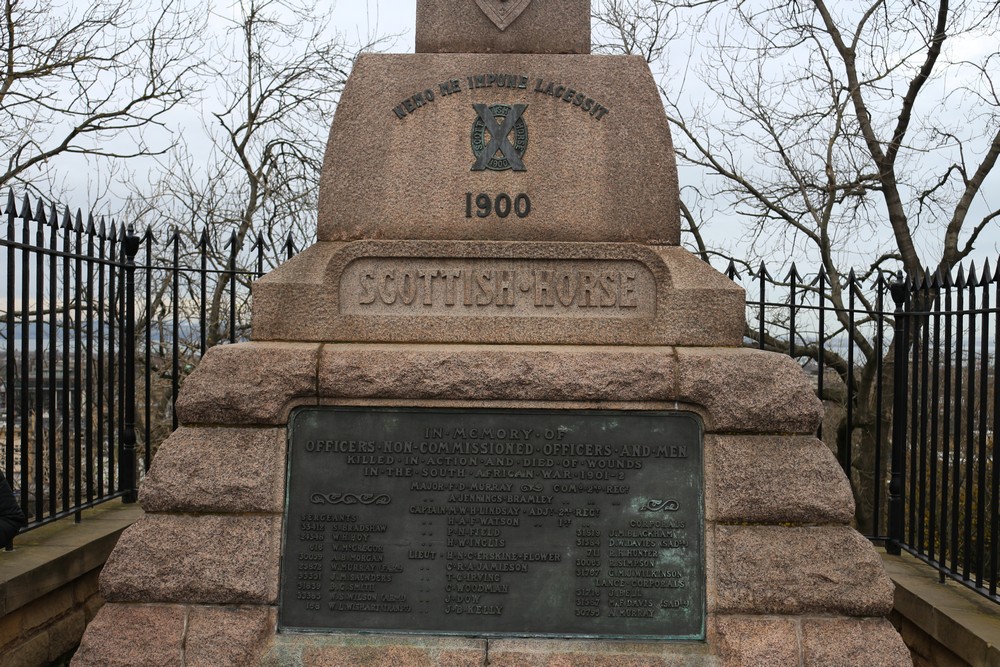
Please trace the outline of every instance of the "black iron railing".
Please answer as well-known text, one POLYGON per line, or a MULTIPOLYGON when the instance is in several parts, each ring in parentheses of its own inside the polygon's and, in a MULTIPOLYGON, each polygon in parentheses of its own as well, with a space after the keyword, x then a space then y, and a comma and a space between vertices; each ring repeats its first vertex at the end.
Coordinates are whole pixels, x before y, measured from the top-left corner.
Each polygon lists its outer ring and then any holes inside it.
POLYGON ((817 393, 825 399, 828 415, 818 435, 827 443, 851 480, 856 503, 856 526, 871 539, 884 544, 890 553, 909 552, 937 568, 942 578, 950 577, 997 602, 999 545, 995 538, 1000 520, 1000 472, 993 464, 993 444, 1000 414, 1000 376, 997 371, 996 341, 1000 323, 1000 273, 960 266, 954 275, 941 272, 911 277, 882 272, 861 277, 852 272, 832 279, 823 271, 803 277, 793 264, 783 279, 775 279, 764 265, 740 269, 731 261, 725 273, 748 290, 746 344, 794 356, 815 378, 817 393))
POLYGON ((6 227, 3 255, 6 264, 3 313, 4 361, 4 468, 33 527, 67 516, 114 497, 134 495, 134 471, 120 445, 126 401, 124 347, 129 329, 122 310, 127 301, 122 285, 123 276, 132 272, 129 237, 125 228, 88 219, 36 203, 33 208, 27 196, 19 208, 10 193, 3 211, 6 227))
POLYGON ((960 267, 955 276, 941 272, 908 278, 897 285, 893 297, 904 317, 898 326, 895 353, 895 384, 905 387, 894 400, 894 442, 903 444, 895 448, 892 483, 899 497, 894 509, 891 550, 904 549, 938 568, 942 577, 948 576, 1000 603, 997 593, 1000 546, 997 541, 1000 493, 1000 471, 994 465, 994 441, 1000 415, 1000 381, 996 361, 996 335, 1000 325, 1000 281, 987 265, 982 269, 960 267))
MULTIPOLYGON (((0 256, 5 261, 0 328, 3 361, 2 466, 29 518, 29 529, 66 517, 113 498, 135 501, 137 484, 148 467, 156 445, 178 426, 172 407, 183 380, 210 345, 245 340, 248 328, 249 283, 263 273, 266 245, 260 236, 245 254, 238 234, 231 233, 218 254, 211 251, 211 235, 204 232, 191 252, 185 252, 183 236, 174 229, 159 247, 150 231, 139 237, 127 226, 23 198, 19 205, 11 191, 0 211, 7 228, 0 243, 0 256), (243 263, 256 264, 256 271, 238 268, 243 263)), ((283 259, 295 254, 290 238, 279 252, 283 259)))
MULTIPOLYGON (((7 227, 0 254, 6 262, 2 327, 4 368, 3 465, 35 527, 120 495, 130 502, 158 444, 178 425, 173 405, 185 377, 211 346, 249 338, 249 284, 269 266, 296 254, 291 238, 270 255, 262 235, 252 241, 235 231, 213 243, 212 233, 172 230, 159 242, 151 231, 135 236, 128 228, 24 200, 18 207, 10 194, 3 212, 7 227)), ((813 378, 828 410, 819 434, 851 480, 856 502, 856 526, 890 551, 906 550, 997 602, 999 473, 993 465, 993 440, 1000 408, 995 348, 1000 321, 1000 278, 986 269, 900 279, 885 271, 857 274, 800 273, 794 264, 775 279, 764 263, 753 268, 730 261, 726 274, 747 289, 746 345, 792 355, 813 378)))

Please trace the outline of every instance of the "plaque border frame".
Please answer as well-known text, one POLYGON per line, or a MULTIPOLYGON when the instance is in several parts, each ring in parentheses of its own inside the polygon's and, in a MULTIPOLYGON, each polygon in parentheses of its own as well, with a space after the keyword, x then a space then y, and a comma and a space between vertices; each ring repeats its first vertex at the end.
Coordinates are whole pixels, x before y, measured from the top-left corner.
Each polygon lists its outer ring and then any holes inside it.
POLYGON ((500 408, 449 406, 443 407, 409 406, 316 404, 297 406, 291 410, 286 425, 286 447, 284 509, 281 523, 279 561, 279 587, 276 614, 276 635, 295 635, 440 637, 478 639, 538 639, 574 641, 654 642, 672 644, 690 643, 704 645, 708 643, 708 565, 707 560, 705 491, 706 483, 705 438, 707 434, 703 417, 693 410, 675 409, 653 409, 643 410, 564 408, 500 408), (281 613, 285 592, 284 564, 287 532, 286 528, 291 483, 291 444, 294 422, 297 416, 310 411, 322 412, 441 413, 538 414, 565 414, 607 416, 627 414, 632 415, 684 417, 692 419, 697 425, 701 460, 700 491, 701 503, 697 510, 701 531, 698 556, 701 562, 701 626, 698 635, 636 635, 579 633, 485 632, 419 630, 376 628, 307 628, 283 626, 281 613))

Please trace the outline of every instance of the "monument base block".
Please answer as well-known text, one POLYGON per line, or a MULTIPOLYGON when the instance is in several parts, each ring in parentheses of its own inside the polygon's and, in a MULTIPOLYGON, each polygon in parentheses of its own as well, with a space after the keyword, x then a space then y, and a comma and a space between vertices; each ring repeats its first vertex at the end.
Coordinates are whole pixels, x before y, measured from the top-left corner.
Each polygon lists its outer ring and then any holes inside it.
POLYGON ((871 544, 849 526, 854 504, 848 485, 830 451, 813 434, 823 411, 799 365, 785 356, 738 348, 270 343, 214 347, 187 381, 177 410, 183 426, 163 443, 140 493, 146 516, 125 532, 102 573, 102 592, 109 603, 88 630, 74 664, 84 667, 118 665, 427 665, 658 667, 662 665, 903 667, 910 664, 906 648, 884 616, 892 608, 892 587, 871 544), (278 604, 286 472, 286 425, 293 408, 310 405, 432 408, 675 411, 697 414, 703 424, 706 616, 704 641, 676 641, 447 637, 419 635, 278 632, 278 604))

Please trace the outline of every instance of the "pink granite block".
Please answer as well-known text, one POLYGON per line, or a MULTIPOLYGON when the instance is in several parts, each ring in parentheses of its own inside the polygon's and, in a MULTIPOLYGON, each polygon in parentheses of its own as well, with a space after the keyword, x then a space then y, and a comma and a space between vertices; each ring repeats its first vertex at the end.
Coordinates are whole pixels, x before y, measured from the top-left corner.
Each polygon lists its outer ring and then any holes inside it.
POLYGON ((671 348, 560 347, 518 346, 461 346, 325 345, 320 364, 320 393, 323 398, 357 397, 362 398, 406 398, 417 399, 587 401, 600 400, 669 400, 674 388, 674 362, 671 348))
POLYGON ((809 379, 793 359, 780 354, 740 348, 678 348, 679 400, 705 407, 711 417, 706 426, 708 432, 727 433, 768 433, 813 434, 822 419, 823 407, 816 395, 809 379))
POLYGON ((718 616, 715 636, 710 639, 721 659, 721 667, 800 667, 800 654, 798 620, 792 618, 745 616, 718 616))
POLYGON ((259 655, 267 638, 274 632, 276 621, 276 608, 263 606, 247 607, 223 607, 195 606, 190 608, 188 626, 184 645, 185 657, 185 667, 240 667, 252 664, 259 655))
POLYGON ((71 664, 74 667, 183 667, 182 648, 186 616, 185 607, 178 605, 148 604, 106 604, 89 625, 71 664))
POLYGON ((321 174, 317 237, 321 242, 366 239, 412 239, 634 242, 642 244, 679 245, 680 219, 676 161, 666 116, 651 69, 641 56, 557 55, 465 53, 379 54, 360 54, 338 103, 321 174), (478 116, 473 104, 525 106, 522 117, 529 137, 521 171, 476 171, 471 135, 478 116), (531 213, 527 218, 466 215, 466 192, 531 196, 531 213), (501 85, 477 85, 475 77, 501 74, 501 85))
POLYGON ((118 602, 178 602, 216 604, 273 604, 277 601, 281 517, 273 515, 248 515, 238 516, 216 515, 189 516, 148 514, 125 531, 107 562, 101 576, 101 592, 107 600, 118 602))
POLYGON ((802 622, 804 653, 804 667, 912 667, 913 663, 909 651, 899 634, 886 618, 806 618, 802 622))
MULTIPOLYGON (((417 3, 416 28, 416 53, 434 52, 545 53, 590 53, 591 44, 590 1, 586 0, 548 0, 532 2, 521 0, 510 0, 505 4, 524 6, 524 10, 507 26, 510 16, 502 16, 501 24, 506 26, 502 31, 475 2, 455 2, 451 0, 422 0, 417 3)), ((500 5, 501 0, 492 0, 500 5)))
POLYGON ((578 639, 568 640, 499 639, 490 641, 489 662, 490 667, 699 667, 711 662, 708 645, 699 642, 677 643, 631 641, 605 641, 578 639))
POLYGON ((718 589, 718 612, 733 614, 788 614, 828 613, 852 616, 877 616, 889 614, 893 604, 893 585, 883 569, 882 562, 871 543, 852 528, 833 526, 815 527, 733 526, 719 525, 715 531, 716 580, 718 589))
POLYGON ((282 512, 284 504, 285 461, 287 434, 285 429, 268 429, 181 427, 160 445, 150 470, 140 489, 140 501, 146 512, 197 512, 201 513, 282 512))
POLYGON ((291 404, 315 401, 316 389, 316 364, 319 346, 315 344, 287 343, 245 343, 233 345, 222 345, 211 348, 193 372, 185 381, 176 405, 178 419, 185 425, 220 425, 239 426, 284 424, 291 404))
POLYGON ((706 504, 708 520, 725 522, 823 524, 848 524, 854 515, 854 499, 847 479, 831 452, 821 441, 811 436, 730 436, 708 435, 705 442, 706 458, 706 504))

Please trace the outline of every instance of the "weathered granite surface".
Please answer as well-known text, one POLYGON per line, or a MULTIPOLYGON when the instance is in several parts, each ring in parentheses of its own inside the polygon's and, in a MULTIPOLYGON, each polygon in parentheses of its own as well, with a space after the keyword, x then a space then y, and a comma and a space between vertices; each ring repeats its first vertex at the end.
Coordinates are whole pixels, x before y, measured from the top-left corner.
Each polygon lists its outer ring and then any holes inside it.
POLYGON ((160 445, 151 468, 140 490, 140 503, 147 512, 245 513, 252 512, 282 513, 284 507, 285 460, 287 434, 285 429, 273 428, 248 429, 244 428, 223 428, 181 427, 160 445))
POLYGON ((148 514, 124 532, 101 574, 101 594, 112 602, 175 602, 217 604, 276 604, 278 592, 281 517, 277 515, 212 515, 148 514))
POLYGON ((288 635, 276 636, 260 663, 262 667, 355 667, 481 667, 485 662, 487 640, 461 638, 333 634, 329 635, 288 635))
POLYGON ((268 636, 274 633, 276 614, 274 607, 207 606, 171 604, 131 604, 109 603, 103 607, 88 628, 72 662, 75 667, 246 667, 257 662, 268 636))
POLYGON ((909 667, 913 664, 910 653, 899 634, 886 618, 864 618, 856 619, 834 618, 808 618, 802 620, 803 665, 807 667, 909 667))
POLYGON ((474 2, 456 2, 452 0, 423 0, 417 3, 416 26, 416 53, 442 52, 533 53, 590 53, 591 46, 590 0, 544 0, 527 3, 523 0, 507 0, 509 4, 526 5, 522 13, 502 32, 474 2))
POLYGON ((745 522, 765 524, 848 524, 854 515, 854 499, 847 479, 833 455, 823 442, 812 436, 722 436, 708 435, 705 441, 706 459, 706 477, 716 481, 706 491, 706 519, 724 522, 745 522))
POLYGON ((893 587, 872 544, 849 526, 794 527, 774 526, 740 526, 720 525, 715 528, 714 557, 716 562, 717 608, 720 613, 739 614, 831 614, 847 616, 886 616, 893 607, 893 587))
POLYGON ((98 613, 85 632, 80 646, 73 657, 72 666, 77 667, 184 667, 182 655, 186 608, 182 605, 142 604, 106 604, 98 613))
POLYGON ((800 667, 800 631, 798 621, 795 617, 761 616, 721 616, 717 620, 714 636, 709 639, 716 644, 716 649, 721 657, 721 667, 800 667))
POLYGON ((705 407, 711 417, 706 429, 711 432, 751 433, 814 434, 822 418, 823 407, 807 377, 795 361, 787 356, 744 348, 720 349, 681 348, 677 350, 679 386, 678 395, 682 400, 705 407))
POLYGON ((234 607, 193 606, 188 608, 187 629, 185 635, 185 667, 243 667, 254 663, 260 656, 261 649, 274 632, 277 616, 275 608, 262 606, 234 607))
POLYGON ((648 247, 629 243, 556 243, 421 241, 360 241, 351 243, 318 243, 254 284, 253 332, 256 341, 425 342, 522 344, 574 344, 732 346, 740 344, 744 329, 744 292, 730 280, 683 249, 669 246, 648 247))
POLYGON ((427 54, 405 55, 361 54, 341 96, 330 134, 321 178, 318 229, 319 241, 411 239, 631 242, 655 245, 678 245, 680 236, 679 193, 674 154, 668 124, 655 81, 641 56, 486 54, 427 54), (477 113, 473 105, 527 105, 522 117, 528 132, 523 171, 471 171, 476 161, 470 138, 477 113), (531 211, 527 218, 467 215, 466 193, 531 197, 531 211), (503 88, 496 85, 469 89, 468 77, 502 75, 503 88), (457 82, 459 92, 443 93, 440 87, 457 82), (421 95, 420 107, 412 99, 421 95))
POLYGON ((675 365, 672 348, 579 347, 573 346, 470 346, 436 345, 407 346, 347 345, 324 345, 319 364, 320 396, 324 398, 395 398, 460 400, 475 403, 498 400, 592 401, 611 396, 639 400, 670 400, 674 397, 675 365))
POLYGON ((245 343, 212 347, 184 383, 184 389, 175 406, 179 421, 185 425, 271 425, 278 426, 286 423, 289 406, 301 399, 316 399, 316 364, 320 346, 313 344, 294 344, 245 343))

